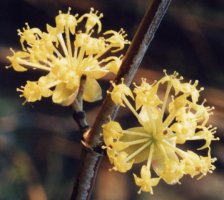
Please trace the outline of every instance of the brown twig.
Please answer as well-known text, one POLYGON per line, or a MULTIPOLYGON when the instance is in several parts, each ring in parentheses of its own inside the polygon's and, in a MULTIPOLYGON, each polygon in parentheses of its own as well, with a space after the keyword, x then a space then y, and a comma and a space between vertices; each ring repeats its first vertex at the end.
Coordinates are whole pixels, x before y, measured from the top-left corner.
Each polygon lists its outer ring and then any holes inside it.
MULTIPOLYGON (((118 110, 118 106, 113 103, 109 95, 107 95, 99 113, 93 126, 88 135, 85 139, 82 153, 81 162, 80 172, 74 187, 72 195, 71 200, 87 200, 90 198, 95 181, 95 178, 102 159, 103 152, 101 148, 103 142, 101 137, 102 129, 102 125, 107 122, 108 122, 109 118, 114 119, 118 110)), ((171 1, 172 0, 152 0, 150 5, 136 33, 131 45, 128 50, 126 56, 123 61, 118 74, 114 82, 119 83, 123 77, 124 79, 124 84, 130 85, 139 66, 150 43, 154 37, 154 35, 171 1)))
POLYGON ((73 118, 77 123, 79 127, 81 134, 83 134, 89 129, 89 125, 86 119, 86 114, 84 110, 83 109, 83 95, 85 80, 86 82, 86 77, 84 76, 82 76, 80 81, 80 85, 78 93, 76 98, 73 104, 72 105, 73 110, 74 110, 73 114, 73 118))

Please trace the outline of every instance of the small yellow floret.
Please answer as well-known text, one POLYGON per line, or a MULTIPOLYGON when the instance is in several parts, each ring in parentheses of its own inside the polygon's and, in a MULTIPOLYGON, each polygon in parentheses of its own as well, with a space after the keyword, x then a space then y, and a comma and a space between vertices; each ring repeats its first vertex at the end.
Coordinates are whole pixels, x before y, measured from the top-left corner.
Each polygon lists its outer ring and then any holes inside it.
POLYGON ((141 178, 137 177, 134 173, 134 178, 136 185, 140 187, 139 193, 141 193, 141 191, 146 192, 151 192, 149 193, 153 194, 153 188, 151 188, 157 185, 158 185, 160 178, 151 178, 151 174, 150 169, 148 169, 146 165, 143 165, 141 169, 141 178))
POLYGON ((134 162, 134 160, 130 161, 127 161, 128 157, 128 154, 126 152, 122 152, 117 155, 113 157, 113 161, 114 167, 112 169, 116 171, 122 172, 126 172, 131 169, 132 166, 134 162))
POLYGON ((27 102, 34 102, 40 100, 41 100, 42 95, 41 93, 41 89, 36 82, 27 81, 26 85, 20 89, 21 88, 17 88, 17 92, 18 91, 22 92, 24 97, 25 97, 27 102))
POLYGON ((123 102, 123 98, 124 100, 125 96, 131 96, 129 97, 134 98, 132 93, 129 87, 128 87, 124 84, 122 83, 118 85, 116 85, 113 83, 112 82, 113 87, 114 87, 112 92, 111 93, 111 97, 114 103, 122 106, 125 107, 124 103, 123 102))

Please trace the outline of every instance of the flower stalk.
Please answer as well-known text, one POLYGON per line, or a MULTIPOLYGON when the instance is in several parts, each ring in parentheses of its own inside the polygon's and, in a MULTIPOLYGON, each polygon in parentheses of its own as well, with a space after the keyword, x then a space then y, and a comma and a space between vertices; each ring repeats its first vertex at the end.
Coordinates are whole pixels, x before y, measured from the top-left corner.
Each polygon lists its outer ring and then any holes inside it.
POLYGON ((83 109, 83 98, 82 98, 84 90, 85 80, 86 82, 86 77, 84 76, 82 76, 80 81, 80 85, 78 93, 76 98, 72 105, 73 111, 74 109, 73 115, 73 119, 75 120, 79 127, 81 134, 83 134, 89 129, 89 125, 86 118, 86 114, 84 110, 83 109))

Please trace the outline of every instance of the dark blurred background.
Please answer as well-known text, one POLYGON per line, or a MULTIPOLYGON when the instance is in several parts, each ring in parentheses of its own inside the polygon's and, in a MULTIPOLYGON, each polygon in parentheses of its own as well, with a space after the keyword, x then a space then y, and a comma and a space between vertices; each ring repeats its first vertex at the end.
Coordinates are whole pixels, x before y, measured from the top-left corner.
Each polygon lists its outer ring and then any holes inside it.
MULTIPOLYGON (((5 56, 10 55, 9 47, 16 49, 20 48, 19 39, 16 29, 24 27, 25 22, 29 22, 30 27, 38 27, 45 31, 46 23, 54 25, 54 17, 58 14, 58 10, 67 11, 68 7, 72 7, 72 13, 80 13, 89 12, 89 8, 93 7, 104 13, 103 24, 103 30, 112 29, 118 30, 122 27, 127 31, 130 41, 150 1, 144 0, 112 0, 108 1, 98 0, 72 0, 1 0, 0 5, 0 132, 0 200, 65 200, 69 199, 76 174, 78 169, 80 153, 80 139, 77 126, 71 117, 72 109, 53 105, 49 99, 36 103, 22 105, 23 101, 16 92, 16 88, 24 84, 27 79, 34 80, 40 75, 32 72, 16 73, 12 69, 6 70, 4 66, 8 64, 5 56)), ((139 80, 142 75, 152 81, 161 77, 164 68, 170 72, 177 71, 187 79, 198 79, 205 90, 202 95, 207 99, 208 103, 216 107, 215 114, 209 122, 218 127, 218 135, 222 141, 213 143, 212 156, 218 158, 215 172, 198 181, 186 176, 182 181, 182 185, 169 186, 162 182, 154 190, 154 195, 145 194, 137 195, 138 188, 134 184, 132 173, 124 174, 113 172, 108 172, 109 164, 106 158, 102 164, 92 200, 143 200, 147 199, 158 200, 224 200, 224 169, 223 145, 224 117, 224 36, 224 0, 209 0, 197 1, 193 0, 183 1, 173 0, 171 5, 157 32, 155 37, 147 52, 135 81, 139 80)), ((85 104, 90 124, 92 124, 99 108, 101 101, 91 105, 85 104)), ((118 117, 122 121, 127 121, 133 119, 128 113, 123 111, 118 117)), ((104 93, 109 85, 106 79, 101 81, 104 86, 104 93)), ((137 166, 135 170, 138 174, 139 170, 137 166)))

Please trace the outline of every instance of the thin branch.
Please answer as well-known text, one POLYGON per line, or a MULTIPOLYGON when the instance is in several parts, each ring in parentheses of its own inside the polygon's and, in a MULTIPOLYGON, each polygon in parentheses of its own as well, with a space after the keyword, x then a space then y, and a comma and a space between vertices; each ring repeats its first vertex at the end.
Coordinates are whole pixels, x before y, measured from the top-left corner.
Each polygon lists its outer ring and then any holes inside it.
POLYGON ((80 131, 83 135, 89 128, 89 125, 86 119, 86 114, 84 110, 83 109, 83 97, 84 85, 87 77, 83 76, 81 78, 79 90, 77 95, 76 99, 72 105, 73 111, 74 109, 73 118, 77 123, 80 129, 80 131))
MULTIPOLYGON (((95 178, 103 156, 103 152, 101 148, 103 141, 101 137, 102 129, 102 125, 107 122, 108 122, 109 118, 114 119, 116 115, 118 110, 118 106, 113 103, 109 95, 107 95, 99 113, 93 126, 88 135, 85 139, 82 154, 81 161, 81 165, 80 172, 74 187, 72 195, 71 200, 89 200, 95 182, 95 178)), ((158 28, 163 17, 166 12, 171 0, 152 0, 150 5, 136 33, 131 45, 128 50, 126 56, 123 61, 118 74, 114 82, 118 84, 123 76, 124 79, 124 84, 130 85, 145 54, 149 45, 152 40, 157 29, 158 28)))

